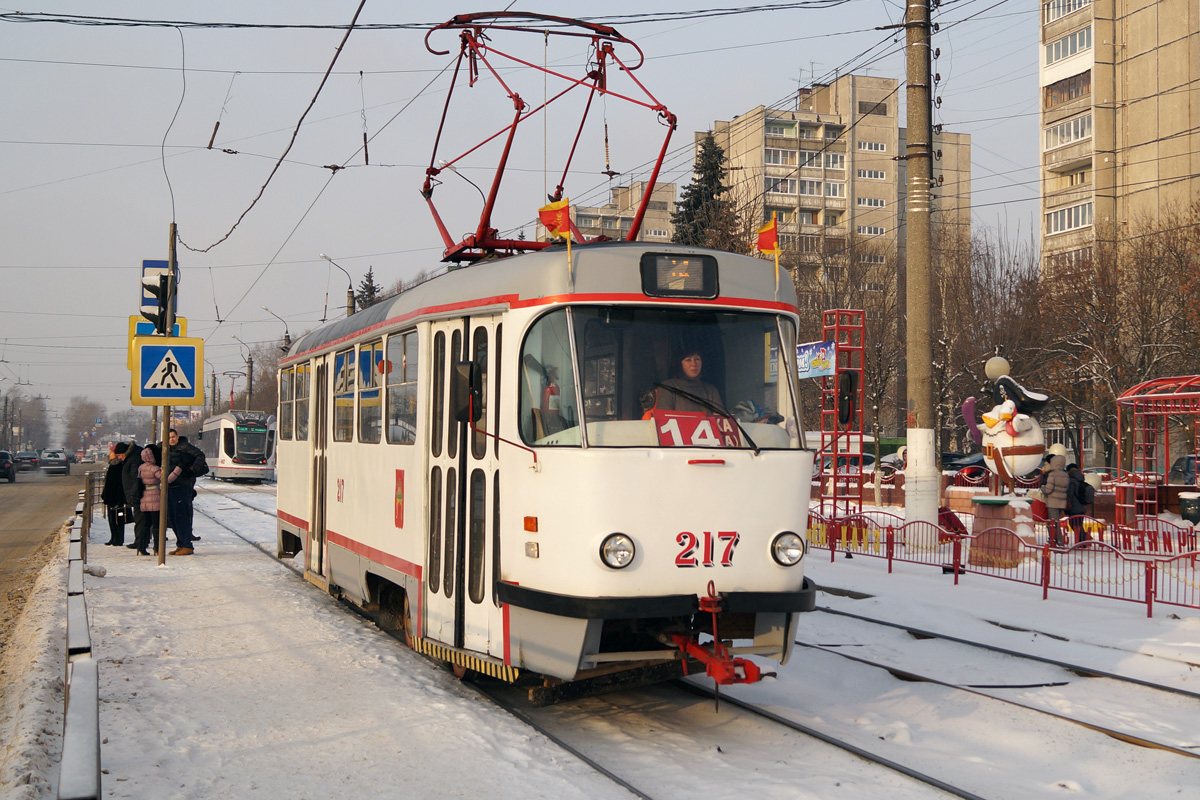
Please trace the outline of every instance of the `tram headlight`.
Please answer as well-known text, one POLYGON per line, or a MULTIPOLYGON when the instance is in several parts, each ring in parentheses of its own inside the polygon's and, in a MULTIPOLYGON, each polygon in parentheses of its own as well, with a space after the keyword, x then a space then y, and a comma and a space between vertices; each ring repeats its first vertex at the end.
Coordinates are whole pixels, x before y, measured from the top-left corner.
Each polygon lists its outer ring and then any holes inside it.
POLYGON ((775 561, 781 565, 789 567, 795 565, 801 561, 805 553, 805 544, 803 538, 794 532, 786 531, 774 537, 771 547, 771 554, 775 561))
POLYGON ((621 569, 629 565, 635 557, 636 551, 633 541, 630 537, 622 533, 614 533, 605 538, 600 547, 600 556, 605 565, 614 569, 621 569))

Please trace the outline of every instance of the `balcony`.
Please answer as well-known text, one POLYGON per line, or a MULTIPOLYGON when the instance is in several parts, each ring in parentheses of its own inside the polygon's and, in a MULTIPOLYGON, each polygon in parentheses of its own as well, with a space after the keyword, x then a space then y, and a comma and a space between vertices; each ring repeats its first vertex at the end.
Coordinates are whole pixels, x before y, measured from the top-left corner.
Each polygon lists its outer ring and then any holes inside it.
POLYGON ((1043 161, 1045 170, 1052 172, 1064 172, 1073 170, 1091 162, 1093 153, 1093 139, 1089 138, 1084 140, 1059 147, 1044 153, 1043 161))

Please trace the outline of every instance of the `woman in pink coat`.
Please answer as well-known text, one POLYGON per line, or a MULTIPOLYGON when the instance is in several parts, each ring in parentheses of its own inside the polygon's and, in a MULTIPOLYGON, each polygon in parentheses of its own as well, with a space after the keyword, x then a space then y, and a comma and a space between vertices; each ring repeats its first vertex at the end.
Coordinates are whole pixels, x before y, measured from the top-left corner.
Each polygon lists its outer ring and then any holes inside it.
MULTIPOLYGON (((156 456, 157 446, 148 446, 141 451, 142 463, 138 470, 138 477, 141 483, 140 508, 141 514, 136 522, 134 548, 139 555, 148 555, 147 546, 153 540, 157 552, 157 538, 152 535, 157 531, 161 506, 161 493, 160 488, 162 469, 157 465, 156 456)), ((168 476, 168 482, 174 482, 182 472, 177 465, 168 476)))

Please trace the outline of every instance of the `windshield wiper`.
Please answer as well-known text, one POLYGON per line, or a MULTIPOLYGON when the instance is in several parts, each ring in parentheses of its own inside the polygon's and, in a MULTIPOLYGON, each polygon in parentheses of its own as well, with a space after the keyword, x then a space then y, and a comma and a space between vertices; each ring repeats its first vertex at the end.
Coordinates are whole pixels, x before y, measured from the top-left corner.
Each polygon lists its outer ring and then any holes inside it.
POLYGON ((714 412, 718 415, 731 420, 737 427, 744 440, 756 455, 760 454, 760 449, 736 417, 727 410, 708 400, 681 389, 657 382, 653 385, 668 390, 714 412))

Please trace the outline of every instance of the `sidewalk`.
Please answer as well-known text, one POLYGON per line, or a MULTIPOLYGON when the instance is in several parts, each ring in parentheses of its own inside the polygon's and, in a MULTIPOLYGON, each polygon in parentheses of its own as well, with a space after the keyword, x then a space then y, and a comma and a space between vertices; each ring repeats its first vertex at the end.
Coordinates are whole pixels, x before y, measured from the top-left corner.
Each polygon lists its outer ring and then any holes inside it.
MULTIPOLYGON (((493 708, 432 663, 406 649, 234 534, 197 512, 196 532, 202 536, 194 557, 169 557, 164 568, 129 549, 103 546, 108 530, 102 518, 95 518, 87 563, 107 569, 106 577, 85 580, 94 656, 99 662, 104 796, 138 798, 319 798, 357 796, 408 797, 615 798, 629 795, 514 719, 493 708)), ((29 750, 35 766, 30 785, 16 787, 14 797, 54 797, 58 759, 55 740, 62 726, 60 718, 41 720, 47 735, 13 745, 29 750)), ((63 649, 62 587, 54 585, 63 560, 47 569, 29 612, 30 621, 47 635, 30 645, 63 649)), ((238 532, 274 552, 274 520, 246 511, 238 532)), ((61 709, 61 659, 41 654, 31 683, 58 685, 58 696, 37 698, 61 709)), ((197 508, 233 507, 218 495, 201 492, 197 508)))

